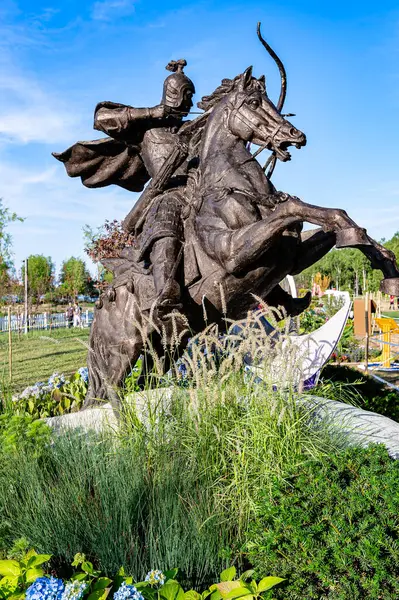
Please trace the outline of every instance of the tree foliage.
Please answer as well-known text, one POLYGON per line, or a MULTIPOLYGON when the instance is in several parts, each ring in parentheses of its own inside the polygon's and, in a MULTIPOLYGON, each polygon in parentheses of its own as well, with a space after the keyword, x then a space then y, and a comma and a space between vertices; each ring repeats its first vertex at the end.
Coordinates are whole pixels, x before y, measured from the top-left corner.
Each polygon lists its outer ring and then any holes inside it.
POLYGON ((12 239, 11 235, 7 230, 7 226, 11 223, 24 220, 14 212, 11 212, 3 203, 2 199, 0 197, 0 295, 2 296, 10 291, 10 287, 12 283, 12 273, 13 269, 12 254, 11 250, 12 246, 12 239))
POLYGON ((89 285, 90 280, 90 276, 87 270, 85 263, 81 258, 71 257, 62 263, 60 281, 61 279, 61 291, 70 297, 74 297, 86 291, 89 285))
MULTIPOLYGON (((43 255, 32 255, 28 257, 28 292, 31 300, 35 299, 37 304, 39 303, 41 297, 47 293, 52 289, 54 282, 54 266, 51 257, 46 257, 43 255)), ((25 268, 23 265, 22 270, 22 278, 24 281, 25 273, 25 268)))
MULTIPOLYGON (((311 288, 314 278, 317 273, 331 278, 331 286, 341 290, 346 290, 358 295, 368 291, 374 292, 378 290, 380 282, 383 276, 379 270, 372 269, 370 262, 357 248, 346 248, 344 249, 333 249, 320 260, 302 272, 297 279, 300 287, 311 288)), ((387 248, 393 251, 399 262, 399 232, 397 232, 390 241, 382 240, 381 243, 387 248)))

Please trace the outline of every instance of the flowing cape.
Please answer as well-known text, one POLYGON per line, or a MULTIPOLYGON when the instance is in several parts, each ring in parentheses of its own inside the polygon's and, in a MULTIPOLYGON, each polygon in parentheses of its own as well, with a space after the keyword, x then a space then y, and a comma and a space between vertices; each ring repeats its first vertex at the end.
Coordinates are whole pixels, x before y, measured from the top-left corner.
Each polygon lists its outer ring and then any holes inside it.
MULTIPOLYGON (((132 192, 141 192, 150 178, 141 156, 141 144, 145 130, 142 124, 137 122, 119 139, 108 137, 99 140, 78 142, 63 152, 52 154, 56 159, 64 163, 67 173, 71 177, 81 177, 83 185, 89 188, 97 188, 114 184, 132 192)), ((125 105, 109 102, 101 102, 96 106, 95 113, 102 107, 113 109, 123 108, 125 105)))
POLYGON ((133 192, 141 192, 150 178, 140 155, 140 147, 128 145, 123 142, 118 141, 108 137, 103 139, 83 142, 78 142, 63 152, 52 154, 55 158, 64 163, 67 172, 70 177, 81 177, 83 185, 89 188, 97 188, 114 184, 133 192))

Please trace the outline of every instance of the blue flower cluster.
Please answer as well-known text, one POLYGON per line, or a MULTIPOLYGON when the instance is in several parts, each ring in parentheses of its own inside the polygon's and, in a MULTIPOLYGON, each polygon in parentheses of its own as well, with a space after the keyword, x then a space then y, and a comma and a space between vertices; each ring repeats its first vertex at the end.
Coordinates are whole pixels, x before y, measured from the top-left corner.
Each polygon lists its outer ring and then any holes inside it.
POLYGON ((78 372, 82 380, 87 384, 88 382, 88 368, 86 367, 82 367, 78 369, 78 372))
MULTIPOLYGON (((60 374, 55 371, 49 378, 47 383, 43 382, 38 382, 33 385, 26 388, 18 395, 14 395, 12 399, 15 403, 20 400, 25 400, 31 398, 38 400, 42 399, 49 394, 55 389, 59 389, 71 382, 65 378, 64 374, 60 374)), ((83 373, 79 375, 87 382, 83 373)), ((79 371, 86 369, 83 366, 79 371)), ((86 376, 88 380, 88 375, 86 375, 86 376)))
POLYGON ((22 400, 30 398, 40 399, 48 393, 50 393, 52 388, 47 384, 43 382, 38 382, 33 385, 26 388, 18 395, 13 395, 13 401, 15 402, 19 400, 22 400))
POLYGON ((114 600, 144 600, 142 594, 137 590, 135 586, 127 584, 124 581, 114 595, 114 600))
POLYGON ((61 600, 80 600, 84 594, 87 588, 87 583, 75 580, 66 584, 61 600))
POLYGON ((66 383, 67 383, 63 374, 61 374, 61 375, 56 372, 55 372, 49 377, 48 381, 48 385, 54 388, 58 388, 59 389, 66 383))
POLYGON ((64 584, 62 580, 54 577, 40 577, 26 590, 26 600, 60 600, 63 598, 64 584))
POLYGON ((152 585, 162 586, 164 584, 165 580, 165 575, 159 570, 150 570, 152 571, 148 572, 145 578, 145 581, 152 585))

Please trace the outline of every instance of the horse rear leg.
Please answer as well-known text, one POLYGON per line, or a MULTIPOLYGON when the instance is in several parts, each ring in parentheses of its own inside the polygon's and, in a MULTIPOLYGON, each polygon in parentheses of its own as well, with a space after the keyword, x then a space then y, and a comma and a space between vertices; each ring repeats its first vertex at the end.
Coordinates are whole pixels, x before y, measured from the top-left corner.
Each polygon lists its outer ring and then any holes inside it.
POLYGON ((111 299, 105 295, 102 300, 102 308, 95 308, 95 316, 91 327, 88 356, 89 386, 85 401, 84 408, 110 401, 115 410, 119 409, 119 400, 118 389, 137 361, 142 351, 143 343, 139 329, 140 317, 139 309, 135 297, 122 286, 117 289, 115 298, 111 299))

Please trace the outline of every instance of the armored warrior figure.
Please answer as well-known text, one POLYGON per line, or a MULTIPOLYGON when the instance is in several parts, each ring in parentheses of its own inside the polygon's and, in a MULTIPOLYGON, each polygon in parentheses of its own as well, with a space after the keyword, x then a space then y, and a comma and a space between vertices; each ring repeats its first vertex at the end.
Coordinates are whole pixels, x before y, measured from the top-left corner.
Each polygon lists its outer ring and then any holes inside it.
MULTIPOLYGON (((94 127, 111 137, 91 142, 79 142, 64 152, 53 156, 65 163, 69 176, 80 176, 87 187, 100 187, 114 183, 132 191, 141 191, 148 180, 156 181, 168 161, 181 146, 178 133, 193 104, 192 99, 195 92, 194 84, 184 73, 185 59, 169 62, 166 69, 173 72, 164 82, 161 104, 151 108, 137 108, 105 101, 96 106, 94 118, 94 127)), ((139 258, 152 268, 157 300, 157 316, 162 319, 174 309, 180 309, 180 283, 176 280, 183 233, 181 214, 186 176, 187 164, 181 165, 186 154, 177 152, 179 160, 173 162, 162 192, 150 198, 143 211, 143 199, 139 200, 124 222, 124 228, 135 234, 140 246, 139 258)))

